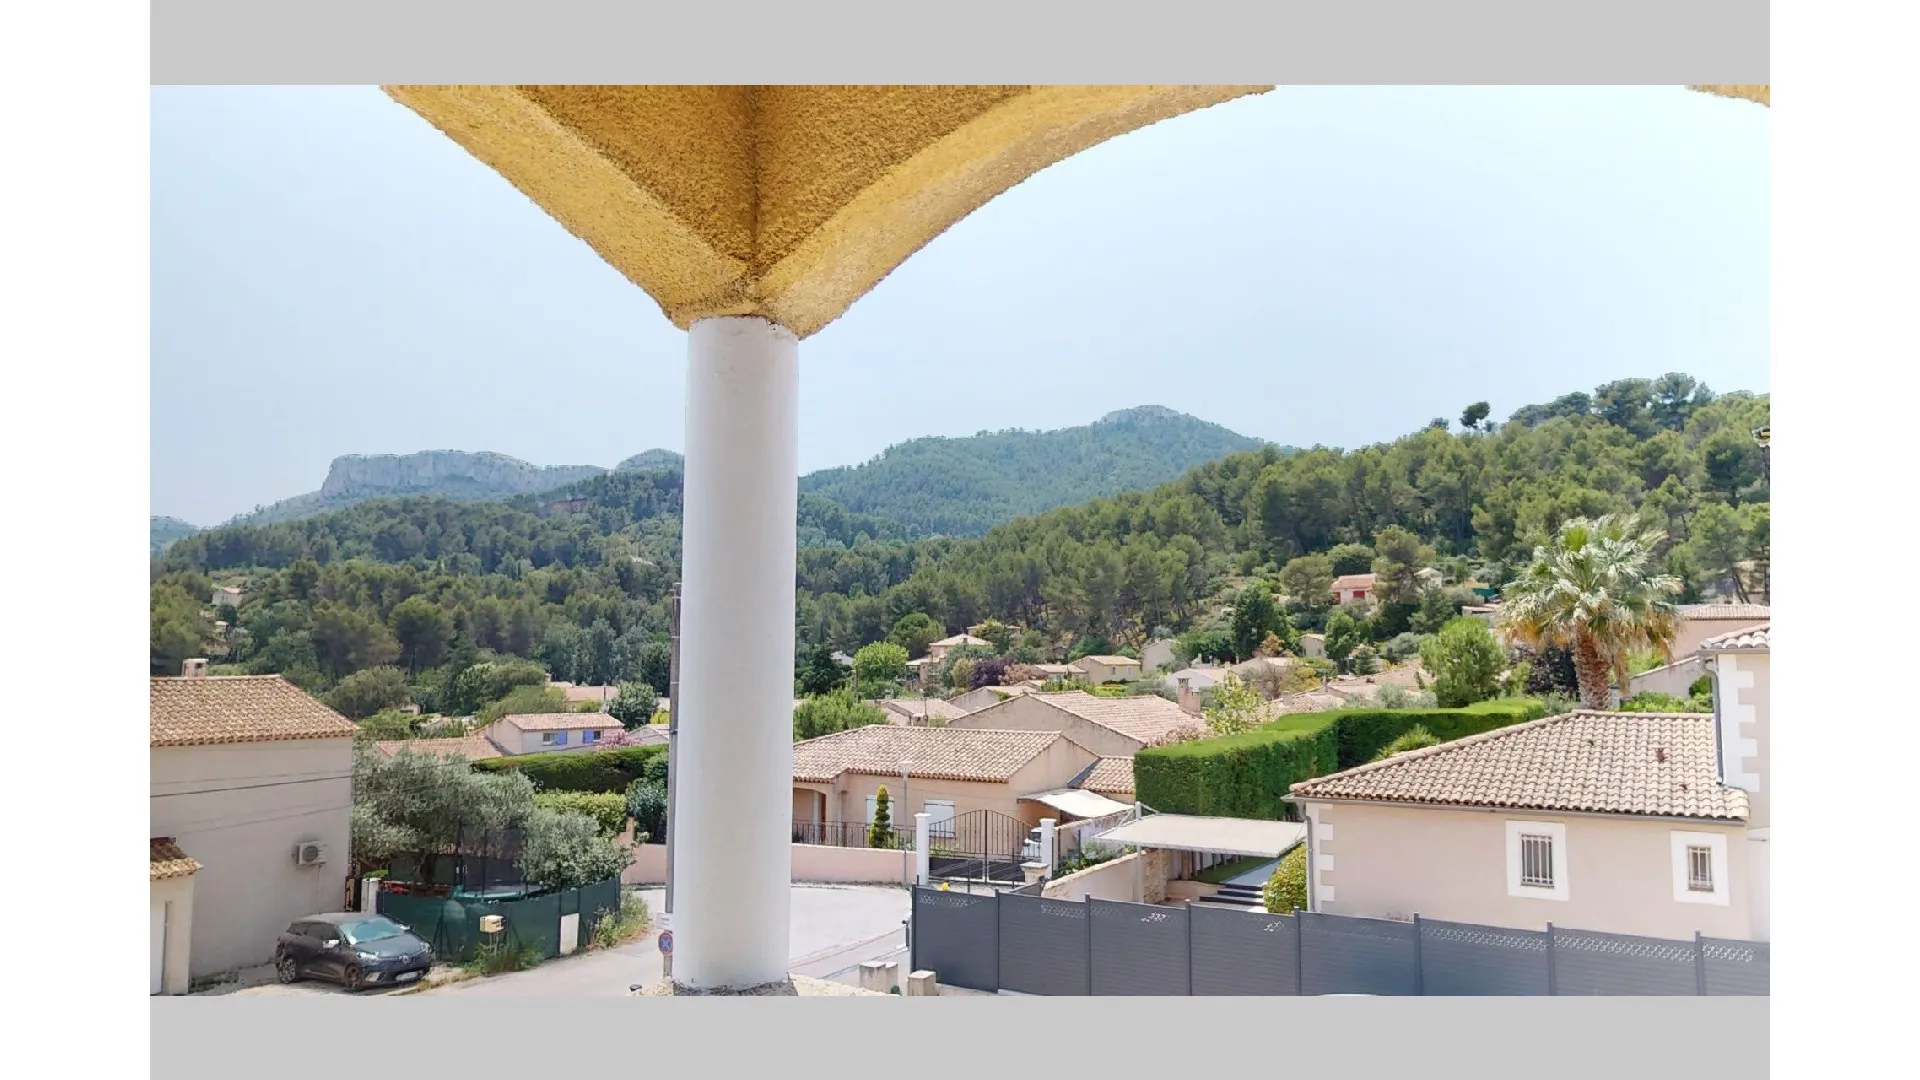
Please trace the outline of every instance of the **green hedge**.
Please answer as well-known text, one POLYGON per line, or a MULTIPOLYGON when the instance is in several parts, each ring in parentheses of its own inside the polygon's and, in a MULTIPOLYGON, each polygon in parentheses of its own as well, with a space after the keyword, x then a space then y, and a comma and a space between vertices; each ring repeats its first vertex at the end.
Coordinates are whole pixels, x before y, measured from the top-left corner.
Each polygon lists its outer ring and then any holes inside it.
POLYGON ((478 760, 472 764, 478 769, 497 772, 513 770, 525 773, 540 791, 554 792, 616 793, 623 795, 633 781, 647 775, 649 763, 665 757, 667 746, 657 744, 637 747, 545 753, 478 760))
POLYGON ((592 793, 573 791, 539 791, 533 797, 536 806, 564 813, 580 814, 594 819, 602 834, 612 836, 624 831, 628 818, 627 801, 622 793, 592 793))
POLYGON ((1161 812, 1274 820, 1288 816, 1286 797, 1293 784, 1368 762, 1386 745, 1414 726, 1423 726, 1444 742, 1541 717, 1543 705, 1532 699, 1501 699, 1459 709, 1401 710, 1346 709, 1286 716, 1251 732, 1138 751, 1134 757, 1136 799, 1161 812))

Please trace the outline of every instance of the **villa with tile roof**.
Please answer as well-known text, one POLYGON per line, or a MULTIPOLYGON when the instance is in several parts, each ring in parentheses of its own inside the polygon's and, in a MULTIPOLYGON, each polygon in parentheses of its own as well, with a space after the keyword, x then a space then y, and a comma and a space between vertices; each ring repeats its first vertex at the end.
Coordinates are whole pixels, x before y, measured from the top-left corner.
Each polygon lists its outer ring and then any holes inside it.
POLYGON ((505 716, 481 730, 480 736, 504 755, 509 755, 595 749, 597 743, 623 729, 623 725, 609 714, 598 712, 588 713, 564 712, 505 716))
POLYGON ((1196 719, 1175 703, 1155 695, 1109 698, 1078 691, 1037 693, 1018 696, 949 721, 949 728, 1058 732, 1099 757, 1131 757, 1135 752, 1196 724, 1196 719))
POLYGON ((1131 682, 1141 678, 1144 670, 1141 661, 1129 657, 1114 655, 1089 655, 1074 661, 1069 665, 1087 682, 1096 686, 1105 684, 1131 682))
MULTIPOLYGON (((797 835, 843 826, 862 827, 872 824, 880 787, 888 789, 891 821, 896 829, 908 829, 915 813, 927 812, 936 837, 944 823, 982 809, 1035 827, 1044 818, 1063 819, 1076 810, 1118 811, 1130 806, 1088 785, 1094 781, 1110 786, 1121 778, 1117 770, 1059 732, 915 727, 875 724, 802 741, 793 746, 793 812, 797 835)), ((1131 767, 1124 778, 1130 789, 1131 767)))
POLYGON ((270 961, 278 934, 295 918, 341 907, 350 852, 354 724, 278 676, 206 677, 203 664, 187 662, 187 676, 150 679, 150 847, 152 994, 184 994, 192 978, 270 961))
POLYGON ((1768 939, 1768 631, 1762 626, 1706 641, 1716 684, 1716 714, 1573 713, 1521 724, 1419 750, 1293 785, 1289 801, 1301 807, 1308 824, 1309 905, 1314 912, 1396 919, 1420 917, 1537 930, 1549 924, 1670 939, 1707 936, 1759 940, 1768 939))

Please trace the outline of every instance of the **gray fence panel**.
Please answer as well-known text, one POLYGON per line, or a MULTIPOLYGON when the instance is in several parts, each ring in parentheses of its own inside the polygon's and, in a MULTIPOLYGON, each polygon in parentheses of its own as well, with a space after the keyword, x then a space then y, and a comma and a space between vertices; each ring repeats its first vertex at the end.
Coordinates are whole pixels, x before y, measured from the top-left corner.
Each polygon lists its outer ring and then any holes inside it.
POLYGON ((1299 994, 1294 924, 1291 916, 1236 911, 1201 905, 1188 908, 1191 934, 1192 993, 1197 996, 1287 996, 1299 994))
POLYGON ((1562 995, 1630 996, 1634 995, 1695 996, 1698 990, 1694 943, 1633 936, 1554 928, 1554 994, 1562 995))
POLYGON ((1091 977, 1092 993, 1097 996, 1186 996, 1190 990, 1189 910, 1180 908, 1090 899, 1087 905, 1092 922, 1091 977))
POLYGON ((1770 992, 1770 944, 1764 943, 1704 938, 1706 991, 1709 995, 1768 996, 1770 992))
POLYGON ((934 971, 938 982, 963 988, 992 992, 999 988, 999 925, 997 897, 915 887, 911 925, 913 964, 918 969, 934 971))
POLYGON ((1302 992, 1309 995, 1356 994, 1383 996, 1418 995, 1413 924, 1372 919, 1301 913, 1302 992))
POLYGON ((1419 925, 1424 994, 1436 996, 1531 996, 1548 994, 1547 934, 1543 933, 1422 919, 1419 925))
POLYGON ((1004 894, 999 897, 999 988, 1023 994, 1053 996, 1084 996, 1089 993, 1090 977, 1089 910, 1085 903, 1004 894))

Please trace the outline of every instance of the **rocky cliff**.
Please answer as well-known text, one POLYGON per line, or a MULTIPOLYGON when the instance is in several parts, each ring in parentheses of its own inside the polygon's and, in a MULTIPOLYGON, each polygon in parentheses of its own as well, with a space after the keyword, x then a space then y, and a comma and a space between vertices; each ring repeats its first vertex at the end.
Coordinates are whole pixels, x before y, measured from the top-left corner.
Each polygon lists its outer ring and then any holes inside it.
POLYGON ((432 494, 450 497, 500 497, 544 491, 598 475, 608 471, 598 466, 538 466, 494 452, 467 452, 442 450, 400 455, 349 455, 334 459, 319 494, 322 500, 408 494, 432 494))

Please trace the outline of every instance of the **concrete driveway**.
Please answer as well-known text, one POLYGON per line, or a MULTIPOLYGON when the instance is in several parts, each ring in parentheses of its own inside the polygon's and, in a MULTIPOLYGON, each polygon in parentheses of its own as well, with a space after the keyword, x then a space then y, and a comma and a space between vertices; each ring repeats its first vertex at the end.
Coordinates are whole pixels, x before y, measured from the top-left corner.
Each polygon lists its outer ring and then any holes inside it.
MULTIPOLYGON (((823 978, 844 976, 864 961, 896 954, 904 947, 904 926, 910 907, 909 894, 901 888, 797 885, 792 887, 791 971, 823 978)), ((567 998, 627 996, 634 984, 650 984, 662 978, 662 961, 652 932, 643 938, 618 948, 549 961, 532 970, 461 982, 427 991, 436 994, 481 994, 567 998)), ((651 911, 658 912, 664 902, 664 891, 650 888, 639 893, 651 911)))

